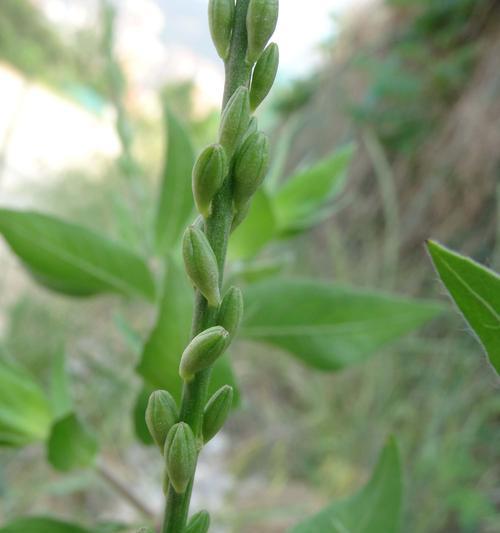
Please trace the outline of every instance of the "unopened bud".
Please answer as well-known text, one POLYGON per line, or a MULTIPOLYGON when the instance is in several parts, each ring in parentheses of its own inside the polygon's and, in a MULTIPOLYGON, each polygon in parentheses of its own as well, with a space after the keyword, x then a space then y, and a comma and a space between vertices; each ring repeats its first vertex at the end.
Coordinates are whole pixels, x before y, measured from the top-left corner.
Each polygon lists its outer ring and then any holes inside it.
POLYGON ((256 132, 247 138, 241 147, 236 156, 233 178, 233 199, 237 210, 247 203, 260 186, 265 176, 268 169, 269 159, 269 143, 267 138, 262 132, 256 132))
POLYGON ((229 338, 228 332, 220 326, 215 326, 204 331, 194 337, 182 354, 179 370, 179 374, 183 380, 189 381, 193 378, 195 374, 209 367, 222 355, 228 344, 229 338))
POLYGON ((258 122, 256 117, 252 116, 249 122, 247 129, 244 134, 242 139, 242 143, 244 143, 247 138, 254 133, 258 131, 258 122))
POLYGON ((153 439, 163 452, 163 450, 168 433, 171 428, 178 420, 179 415, 176 403, 173 397, 167 391, 161 390, 157 390, 150 395, 145 414, 146 424, 153 439))
POLYGON ((192 179, 193 194, 198 211, 206 218, 210 215, 210 205, 213 198, 222 185, 228 172, 228 164, 226 155, 223 146, 216 144, 208 147, 201 153, 194 165, 192 179))
POLYGON ((219 280, 219 275, 217 261, 211 246, 203 231, 192 226, 185 231, 183 242, 183 254, 185 266, 188 275, 193 283, 206 299, 210 306, 216 306, 220 303, 219 280))
POLYGON ((250 109, 248 88, 244 87, 239 87, 234 93, 228 102, 223 112, 221 120, 219 135, 220 143, 224 148, 229 159, 233 156, 241 141, 248 127, 250 119, 250 109))
POLYGON ((254 110, 261 104, 271 90, 275 80, 279 63, 279 49, 277 43, 271 43, 264 51, 257 62, 252 77, 250 93, 250 101, 251 109, 254 110))
POLYGON ((202 510, 192 516, 188 523, 186 527, 185 533, 207 533, 209 529, 210 523, 210 516, 208 512, 204 510, 202 510))
POLYGON ((218 54, 224 60, 227 58, 229 50, 234 18, 235 5, 234 0, 209 0, 208 12, 209 20, 209 25, 212 38, 218 54))
POLYGON ((251 0, 248 9, 246 22, 248 37, 247 61, 252 64, 256 62, 261 54, 270 38, 275 30, 278 18, 279 8, 279 0, 251 0))
POLYGON ((208 442, 217 434, 224 424, 232 407, 233 399, 233 390, 231 386, 225 385, 214 394, 208 402, 204 410, 202 432, 204 443, 208 442))
POLYGON ((243 298, 241 290, 236 287, 230 287, 223 298, 217 314, 217 324, 224 328, 229 334, 231 340, 234 338, 238 330, 243 313, 243 298))
POLYGON ((166 466, 170 482, 177 493, 184 493, 196 468, 197 452, 195 438, 193 432, 188 424, 182 422, 173 426, 170 430, 166 440, 164 454, 166 461, 166 466))

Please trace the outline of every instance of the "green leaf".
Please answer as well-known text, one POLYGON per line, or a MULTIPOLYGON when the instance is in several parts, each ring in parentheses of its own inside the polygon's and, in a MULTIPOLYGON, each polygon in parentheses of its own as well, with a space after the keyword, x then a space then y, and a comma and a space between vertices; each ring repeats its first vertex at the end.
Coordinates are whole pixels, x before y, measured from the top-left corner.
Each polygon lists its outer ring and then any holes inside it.
POLYGON ((72 412, 57 421, 53 425, 47 445, 48 460, 54 468, 63 471, 67 471, 77 468, 84 468, 92 465, 98 450, 97 441, 95 435, 77 418, 76 414, 72 412))
POLYGON ((162 180, 155 226, 156 243, 158 251, 162 253, 172 248, 174 244, 178 242, 187 224, 194 207, 194 202, 192 194, 191 178, 194 161, 194 152, 188 133, 173 113, 165 108, 166 132, 166 158, 162 175, 162 180))
POLYGON ((380 457, 371 479, 365 487, 352 497, 329 506, 314 516, 304 521, 291 529, 289 533, 398 533, 401 529, 402 494, 403 492, 400 459, 397 444, 391 439, 384 449, 380 457))
POLYGON ((253 257, 275 236, 276 228, 276 221, 271 200, 266 192, 261 188, 255 195, 248 216, 232 235, 229 245, 229 254, 232 259, 249 259, 253 257))
POLYGON ((245 292, 245 313, 240 334, 247 339, 268 343, 286 350, 309 365, 322 370, 336 370, 363 361, 380 348, 419 327, 443 310, 434 302, 416 300, 388 294, 311 280, 274 278, 248 287, 245 292))
POLYGON ((18 211, 0 208, 0 231, 12 249, 39 282, 56 291, 72 295, 87 296, 107 292, 115 292, 127 295, 144 297, 150 300, 154 299, 155 288, 153 279, 143 259, 119 244, 111 241, 90 230, 75 224, 63 221, 51 216, 29 211, 18 211))
MULTIPOLYGON (((190 339, 191 322, 193 310, 193 298, 194 292, 178 259, 170 255, 167 259, 162 301, 155 325, 145 345, 137 370, 144 379, 146 383, 155 389, 164 389, 171 393, 176 400, 180 401, 182 386, 182 381, 179 375, 179 365, 181 356, 190 339)), ((236 390, 237 388, 232 371, 226 357, 222 357, 214 366, 212 375, 211 390, 218 385, 230 384, 236 390)), ((140 416, 138 411, 135 416, 140 416)))
POLYGON ((136 436, 141 443, 145 445, 153 445, 154 441, 147 427, 145 419, 145 414, 150 394, 156 389, 146 384, 145 383, 139 392, 134 405, 133 412, 133 416, 134 428, 136 436))
POLYGON ((25 518, 20 518, 0 528, 0 533, 91 533, 91 531, 74 524, 57 520, 53 518, 37 517, 29 517, 25 518))
POLYGON ((349 144, 338 149, 329 156, 311 167, 296 174, 286 181, 282 187, 275 194, 274 201, 279 229, 282 234, 288 234, 307 229, 319 223, 330 215, 332 211, 331 202, 341 190, 345 182, 348 167, 352 158, 354 151, 353 145, 349 144))
POLYGON ((16 363, 3 356, 0 359, 0 445, 20 447, 38 441, 42 441, 47 437, 50 427, 52 416, 49 401, 40 387, 27 372, 16 363))
POLYGON ((435 267, 440 277, 451 296, 469 324, 476 334, 479 341, 483 346, 495 370, 500 374, 500 276, 494 272, 475 262, 471 259, 454 252, 435 242, 431 241, 427 245, 435 267))

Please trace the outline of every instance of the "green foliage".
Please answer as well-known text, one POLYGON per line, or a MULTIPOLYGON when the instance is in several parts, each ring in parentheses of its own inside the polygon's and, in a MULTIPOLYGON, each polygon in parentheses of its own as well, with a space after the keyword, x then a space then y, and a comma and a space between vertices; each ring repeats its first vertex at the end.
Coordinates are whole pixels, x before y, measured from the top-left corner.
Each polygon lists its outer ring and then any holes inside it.
POLYGON ((191 175, 194 162, 194 153, 191 141, 185 129, 171 111, 165 107, 166 135, 166 157, 162 174, 161 186, 155 224, 155 232, 157 249, 160 254, 164 254, 177 244, 193 211, 193 201, 191 189, 191 175))
POLYGON ((337 370, 364 361, 378 349, 412 331, 436 316, 442 311, 440 306, 432 302, 417 300, 310 280, 274 279, 249 286, 245 293, 245 313, 240 334, 245 338, 274 345, 297 357, 308 365, 321 370, 337 370))
POLYGON ((62 418, 56 421, 52 427, 49 439, 47 443, 47 457, 52 466, 57 469, 63 471, 67 471, 77 468, 83 468, 91 466, 93 463, 98 449, 97 438, 82 422, 75 413, 71 412, 62 418))
POLYGON ((401 531, 402 500, 403 487, 402 482, 402 475, 398 448, 395 440, 390 440, 383 450, 370 480, 364 488, 351 498, 335 503, 291 529, 289 533, 397 533, 401 531))
POLYGON ((152 300, 155 292, 154 282, 146 264, 142 259, 120 244, 111 241, 81 226, 60 220, 54 217, 30 211, 17 211, 6 209, 0 209, 0 231, 12 249, 19 257, 33 276, 43 285, 55 291, 77 296, 87 296, 107 292, 115 292, 130 296, 138 296, 152 300))
POLYGON ((500 277, 494 272, 468 258, 458 254, 433 241, 428 241, 428 248, 435 267, 442 281, 465 318, 472 328, 486 351, 495 370, 500 374, 500 277))
POLYGON ((1 528, 0 529, 0 533, 92 533, 91 531, 74 524, 57 520, 52 518, 38 517, 31 517, 29 518, 20 518, 1 528))
POLYGON ((50 404, 44 392, 30 375, 21 367, 2 354, 0 358, 0 445, 19 447, 35 442, 44 440, 48 434, 52 417, 50 404))

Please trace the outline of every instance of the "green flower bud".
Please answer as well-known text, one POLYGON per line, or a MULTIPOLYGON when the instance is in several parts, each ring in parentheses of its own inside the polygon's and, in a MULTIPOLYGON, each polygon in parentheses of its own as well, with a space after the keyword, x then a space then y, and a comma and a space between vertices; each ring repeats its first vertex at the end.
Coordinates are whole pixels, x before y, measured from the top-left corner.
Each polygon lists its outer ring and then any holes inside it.
POLYGON ((268 170, 269 158, 269 143, 267 138, 262 132, 256 132, 247 138, 236 155, 233 177, 233 199, 237 210, 247 203, 260 186, 268 170))
POLYGON ((248 40, 247 61, 252 64, 256 62, 261 54, 270 38, 275 30, 278 18, 279 6, 279 0, 251 0, 248 9, 246 24, 248 36, 248 40))
POLYGON ((218 306, 220 301, 219 282, 219 275, 217 261, 215 255, 207 238, 203 231, 190 225, 185 232, 183 242, 183 254, 186 271, 192 282, 207 300, 210 306, 218 306))
POLYGON ((231 287, 227 291, 222 300, 217 316, 217 324, 224 328, 229 334, 231 340, 234 338, 238 330, 243 313, 243 298, 241 290, 236 287, 231 287))
POLYGON ((202 510, 192 516, 188 523, 186 527, 185 533, 207 533, 209 529, 210 523, 210 516, 208 512, 204 510, 202 510))
POLYGON ((157 390, 150 395, 145 414, 146 424, 153 439, 163 452, 164 445, 167 435, 172 426, 178 421, 179 415, 177 406, 175 400, 167 391, 161 390, 157 390))
POLYGON ((250 93, 250 101, 251 109, 254 110, 261 104, 271 90, 275 80, 279 63, 279 49, 277 43, 271 43, 265 50, 260 57, 255 67, 252 78, 250 93))
POLYGON ((195 438, 190 426, 184 422, 180 422, 172 427, 169 432, 166 440, 164 454, 166 461, 166 466, 170 481, 176 492, 180 494, 185 491, 195 470, 197 457, 197 452, 195 438))
POLYGON ((225 385, 216 392, 207 403, 204 411, 202 432, 204 443, 208 442, 217 434, 224 424, 232 407, 233 397, 233 390, 231 386, 225 385))
POLYGON ((258 122, 256 117, 252 116, 249 123, 246 131, 242 139, 242 143, 244 143, 247 138, 254 133, 258 131, 258 122))
POLYGON ((224 148, 229 159, 233 156, 241 141, 248 127, 250 119, 250 109, 248 88, 244 87, 239 87, 234 93, 228 102, 222 114, 219 133, 220 143, 224 148))
POLYGON ((195 374, 209 367, 222 355, 228 344, 229 338, 228 332, 220 326, 215 326, 204 331, 199 334, 192 340, 184 351, 180 362, 179 373, 183 380, 189 381, 193 378, 195 374))
POLYGON ((210 205, 213 198, 222 185, 228 172, 228 164, 226 155, 223 146, 216 144, 208 147, 201 153, 196 162, 193 169, 192 180, 193 194, 198 211, 207 219, 210 214, 210 205))
POLYGON ((208 13, 211 36, 219 56, 224 60, 227 58, 229 50, 234 18, 235 5, 234 0, 209 0, 208 13))

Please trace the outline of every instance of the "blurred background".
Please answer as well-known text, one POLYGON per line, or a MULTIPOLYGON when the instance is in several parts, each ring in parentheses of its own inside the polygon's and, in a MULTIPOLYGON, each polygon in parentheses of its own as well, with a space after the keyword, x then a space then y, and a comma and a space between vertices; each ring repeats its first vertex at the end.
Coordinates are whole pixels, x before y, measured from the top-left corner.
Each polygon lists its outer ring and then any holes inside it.
MULTIPOLYGON (((422 245, 431 236, 499 271, 500 267, 500 7, 495 0, 315 0, 305 2, 283 1, 276 37, 282 56, 277 86, 259 114, 260 125, 271 135, 274 155, 284 173, 323 156, 347 141, 355 141, 356 149, 347 184, 329 220, 292 240, 288 269, 295 273, 415 296, 438 298, 443 296, 422 245)), ((362 364, 335 374, 314 372, 276 352, 244 345, 232 355, 244 399, 222 435, 209 446, 200 466, 194 506, 208 506, 217 520, 214 531, 277 533, 335 498, 351 494, 366 478, 386 436, 394 432, 400 441, 405 471, 405 533, 500 533, 500 398, 497 382, 479 348, 459 317, 450 313, 362 364)), ((92 227, 145 252, 144 230, 153 207, 163 156, 162 102, 166 101, 186 123, 198 150, 215 139, 224 72, 209 37, 205 0, 117 0, 113 44, 106 40, 105 10, 98 0, 1 0, 0 5, 0 197, 2 205, 40 209, 92 227), (134 139, 130 146, 117 134, 116 120, 126 114, 134 139), (124 78, 114 84, 109 61, 119 64, 124 78), (129 179, 131 160, 141 167, 140 182, 129 179), (136 221, 124 216, 124 209, 137 213, 136 221)), ((136 442, 131 414, 140 384, 133 370, 138 358, 131 339, 123 335, 124 316, 142 334, 151 327, 151 312, 142 305, 108 298, 76 302, 37 287, 2 242, 0 252, 0 344, 43 382, 48 382, 51 356, 64 345, 81 415, 99 432, 102 451, 98 469, 60 474, 44 462, 44 450, 36 446, 0 452, 0 521, 25 513, 52 513, 85 521, 139 521, 143 512, 158 513, 162 505, 158 454, 136 442)))

